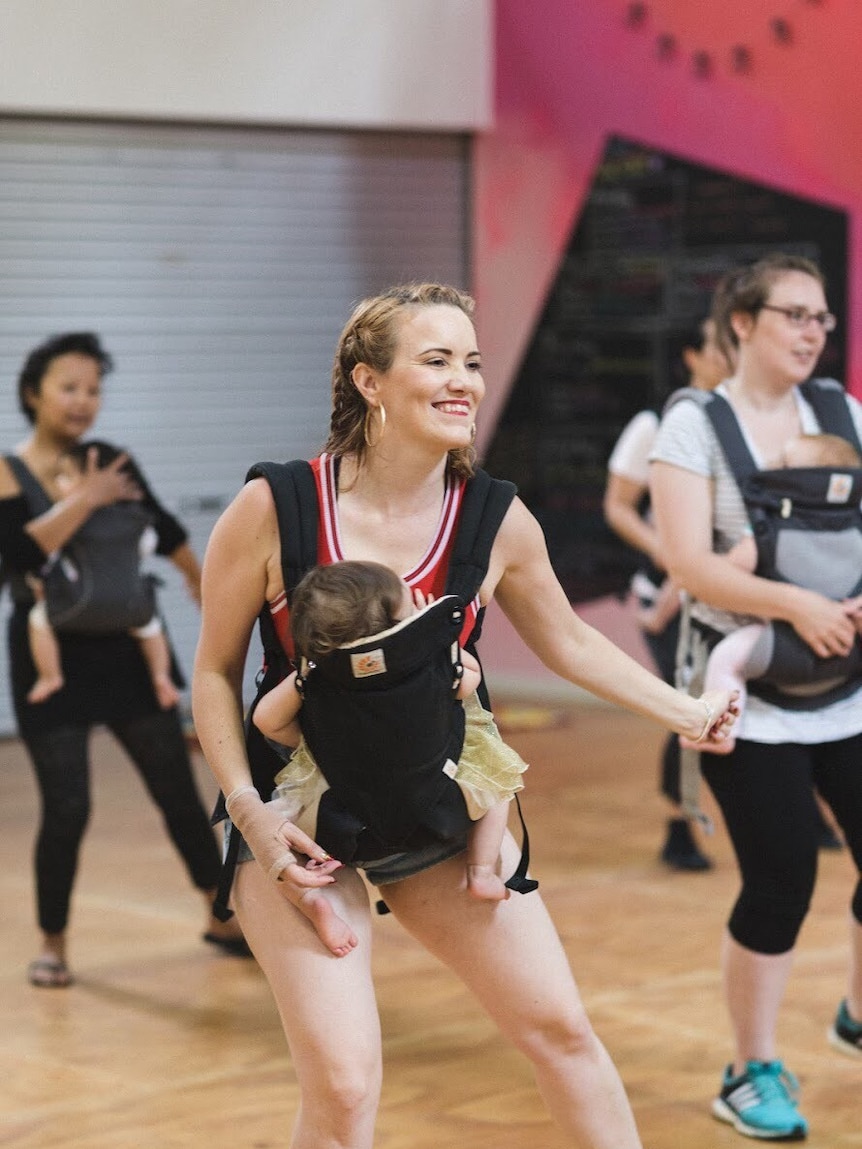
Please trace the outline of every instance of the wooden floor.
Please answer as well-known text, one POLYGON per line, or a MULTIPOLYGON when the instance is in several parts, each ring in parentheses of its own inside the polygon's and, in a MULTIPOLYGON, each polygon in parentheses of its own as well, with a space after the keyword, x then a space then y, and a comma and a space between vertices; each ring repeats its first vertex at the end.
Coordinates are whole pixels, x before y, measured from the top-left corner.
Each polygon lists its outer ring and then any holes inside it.
MULTIPOLYGON (((217 955, 201 942, 200 897, 191 891, 138 781, 106 735, 94 738, 95 808, 78 883, 71 957, 79 981, 65 992, 32 989, 23 974, 35 946, 30 861, 36 795, 20 745, 0 742, 0 1017, 0 1144, 16 1149, 266 1149, 286 1146, 298 1091, 267 986, 255 963, 217 955)), ((525 804, 533 841, 534 870, 561 933, 593 1021, 619 1066, 648 1149, 720 1149, 747 1143, 709 1115, 709 1104, 730 1048, 717 971, 718 938, 737 881, 722 829, 706 845, 717 866, 710 874, 669 874, 655 860, 666 813, 654 789, 660 732, 640 720, 603 707, 571 706, 549 728, 526 729, 533 712, 513 709, 510 739, 531 764, 525 804)), ((524 1059, 505 1045, 460 985, 411 941, 392 918, 377 919, 375 960, 385 1045, 385 1083, 376 1144, 381 1149, 562 1149, 567 1144, 546 1118, 524 1059)), ((851 861, 844 853, 823 855, 814 907, 805 928, 780 1027, 781 1053, 802 1081, 812 1149, 862 1146, 862 1062, 839 1056, 825 1042, 825 1030, 844 988, 847 904, 852 883, 851 861)), ((207 801, 214 791, 204 764, 197 763, 207 801)))

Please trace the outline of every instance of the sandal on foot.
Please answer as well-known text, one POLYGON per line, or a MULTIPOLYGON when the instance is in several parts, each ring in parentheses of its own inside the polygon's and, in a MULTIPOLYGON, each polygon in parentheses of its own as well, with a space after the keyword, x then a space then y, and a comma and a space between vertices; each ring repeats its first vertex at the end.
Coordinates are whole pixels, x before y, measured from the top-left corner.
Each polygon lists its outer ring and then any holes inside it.
POLYGON ((42 988, 68 988, 73 982, 73 978, 65 962, 59 958, 48 956, 43 956, 31 962, 28 967, 28 979, 31 985, 42 988))
POLYGON ((203 936, 202 940, 222 950, 225 954, 236 957, 247 958, 253 957, 252 951, 243 937, 229 936, 222 936, 208 931, 203 936))

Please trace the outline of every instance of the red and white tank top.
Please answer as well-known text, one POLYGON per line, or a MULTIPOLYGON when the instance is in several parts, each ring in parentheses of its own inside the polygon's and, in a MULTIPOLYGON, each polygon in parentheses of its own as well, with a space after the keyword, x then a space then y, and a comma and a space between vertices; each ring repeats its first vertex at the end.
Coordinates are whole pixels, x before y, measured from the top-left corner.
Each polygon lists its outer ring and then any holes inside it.
MULTIPOLYGON (((464 481, 447 474, 441 511, 433 537, 420 561, 409 572, 401 572, 401 576, 410 587, 439 598, 444 595, 450 557, 457 531, 465 486, 464 481)), ((318 525, 318 563, 329 564, 351 557, 343 553, 338 518, 335 457, 325 453, 310 462, 315 477, 320 511, 318 525)), ((293 653, 286 593, 284 591, 268 604, 275 629, 282 645, 291 657, 293 653)), ((478 593, 465 612, 465 620, 460 637, 461 645, 465 643, 473 629, 480 606, 478 593)))

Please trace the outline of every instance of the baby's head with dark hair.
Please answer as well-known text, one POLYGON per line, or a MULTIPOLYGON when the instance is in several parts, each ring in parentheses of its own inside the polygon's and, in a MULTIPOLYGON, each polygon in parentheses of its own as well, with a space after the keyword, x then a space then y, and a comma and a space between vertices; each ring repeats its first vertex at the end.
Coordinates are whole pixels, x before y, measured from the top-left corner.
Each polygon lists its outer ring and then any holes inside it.
POLYGON ((305 575, 294 590, 290 607, 292 636, 298 653, 311 661, 322 657, 343 645, 388 629, 405 617, 405 597, 409 593, 404 583, 390 568, 375 562, 343 561, 328 565, 314 567, 305 575))
POLYGON ((95 449, 97 466, 100 470, 109 465, 122 453, 121 449, 101 440, 87 440, 75 444, 66 452, 66 456, 77 469, 84 471, 90 451, 95 449))

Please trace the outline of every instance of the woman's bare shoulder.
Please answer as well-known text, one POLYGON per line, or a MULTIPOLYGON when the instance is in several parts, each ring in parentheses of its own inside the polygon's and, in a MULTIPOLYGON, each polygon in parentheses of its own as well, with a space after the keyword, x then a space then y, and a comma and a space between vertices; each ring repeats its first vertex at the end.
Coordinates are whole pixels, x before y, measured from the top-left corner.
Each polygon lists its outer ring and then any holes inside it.
POLYGON ((219 534, 234 537, 241 537, 247 541, 255 540, 262 541, 277 533, 277 522, 272 492, 267 481, 261 478, 255 478, 246 483, 235 496, 222 514, 217 525, 219 534))

